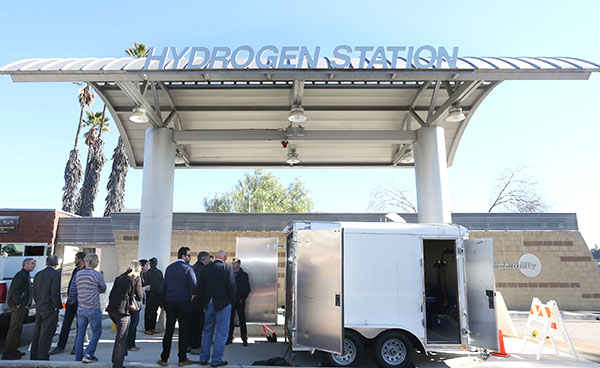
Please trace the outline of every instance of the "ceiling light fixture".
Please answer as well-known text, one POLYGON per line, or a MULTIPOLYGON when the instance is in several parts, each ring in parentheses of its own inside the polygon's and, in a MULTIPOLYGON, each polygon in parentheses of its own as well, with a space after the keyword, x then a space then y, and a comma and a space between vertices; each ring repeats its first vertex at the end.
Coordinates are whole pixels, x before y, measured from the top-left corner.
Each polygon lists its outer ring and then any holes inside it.
POLYGON ((463 112, 461 107, 457 105, 453 105, 449 110, 449 113, 445 120, 448 122, 460 122, 464 120, 465 116, 463 112))
POLYGON ((304 109, 302 108, 293 108, 290 113, 288 117, 288 120, 292 123, 302 123, 306 121, 307 119, 306 115, 304 115, 304 109))
POLYGON ((286 163, 292 166, 301 162, 295 148, 290 148, 289 152, 288 153, 286 163))
POLYGON ((149 119, 144 108, 139 107, 135 107, 131 116, 130 114, 129 120, 135 123, 142 124, 146 123, 150 120, 149 119))
POLYGON ((412 150, 411 150, 407 152, 406 152, 399 161, 400 163, 405 164, 413 164, 414 162, 414 158, 412 150))

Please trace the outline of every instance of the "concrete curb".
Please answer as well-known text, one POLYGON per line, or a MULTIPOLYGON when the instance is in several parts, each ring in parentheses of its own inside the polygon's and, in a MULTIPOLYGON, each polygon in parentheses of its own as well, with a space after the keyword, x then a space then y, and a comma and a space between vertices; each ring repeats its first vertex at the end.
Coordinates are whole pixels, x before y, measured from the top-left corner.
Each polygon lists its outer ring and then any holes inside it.
MULTIPOLYGON (((96 368, 112 368, 112 363, 103 362, 84 364, 82 362, 70 361, 32 361, 26 360, 4 361, 0 361, 0 367, 29 368, 79 368, 83 367, 96 368)), ((157 364, 133 362, 125 362, 124 366, 128 368, 130 367, 149 368, 154 368, 161 367, 157 364)), ((264 366, 254 366, 248 365, 230 364, 225 367, 246 368, 267 368, 264 366)), ((198 363, 187 367, 206 367, 210 368, 210 365, 202 366, 198 363)), ((167 367, 177 367, 176 362, 167 367)), ((304 367, 308 368, 312 367, 304 367)))

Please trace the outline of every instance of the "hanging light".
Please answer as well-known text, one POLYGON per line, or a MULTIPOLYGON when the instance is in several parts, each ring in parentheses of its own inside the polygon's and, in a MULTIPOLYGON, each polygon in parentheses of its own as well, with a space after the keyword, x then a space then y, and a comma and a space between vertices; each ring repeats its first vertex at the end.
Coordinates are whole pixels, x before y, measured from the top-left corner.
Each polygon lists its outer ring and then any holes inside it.
POLYGON ((307 119, 306 115, 304 115, 304 109, 302 108, 296 108, 292 109, 288 117, 288 120, 292 123, 301 123, 306 121, 307 119))
POLYGON ((449 110, 449 113, 445 120, 448 122, 459 122, 464 120, 465 116, 463 112, 461 107, 457 105, 453 105, 449 110))
POLYGON ((400 163, 405 164, 410 164, 414 163, 414 158, 412 150, 411 150, 407 152, 406 152, 399 161, 400 163))
POLYGON ((129 120, 135 123, 142 124, 146 123, 150 120, 149 119, 144 108, 139 107, 135 107, 131 116, 130 114, 129 120))
POLYGON ((294 165, 300 163, 300 160, 295 148, 290 148, 289 152, 288 153, 286 163, 290 165, 294 165))

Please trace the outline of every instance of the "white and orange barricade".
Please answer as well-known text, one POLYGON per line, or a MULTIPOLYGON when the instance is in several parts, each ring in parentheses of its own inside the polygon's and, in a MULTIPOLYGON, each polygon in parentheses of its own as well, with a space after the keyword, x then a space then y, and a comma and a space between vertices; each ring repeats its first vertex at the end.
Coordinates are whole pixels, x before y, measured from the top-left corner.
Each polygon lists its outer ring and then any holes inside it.
POLYGON ((541 303, 539 299, 534 297, 531 306, 522 343, 522 351, 525 350, 527 341, 531 341, 537 344, 537 348, 536 359, 539 360, 547 337, 550 339, 551 343, 555 350, 556 354, 560 354, 555 340, 556 337, 562 338, 569 346, 573 357, 578 361, 578 356, 575 350, 561 315, 560 311, 556 302, 552 300, 545 304, 541 303))

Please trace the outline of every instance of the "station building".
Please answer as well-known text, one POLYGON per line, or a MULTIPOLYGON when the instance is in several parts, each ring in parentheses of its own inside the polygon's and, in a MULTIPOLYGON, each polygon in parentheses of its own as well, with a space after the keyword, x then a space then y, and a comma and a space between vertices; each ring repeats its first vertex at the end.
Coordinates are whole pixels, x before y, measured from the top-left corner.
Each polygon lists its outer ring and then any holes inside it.
MULTIPOLYGON (((493 238, 494 247, 496 287, 503 295, 509 309, 527 310, 534 296, 544 301, 555 299, 563 310, 600 310, 600 271, 578 229, 576 214, 570 213, 453 213, 453 222, 469 229, 469 238, 493 238)), ((65 287, 73 267, 74 254, 81 250, 98 254, 100 259, 100 268, 108 282, 126 269, 130 261, 137 258, 138 250, 140 213, 112 213, 110 217, 78 217, 56 210, 16 210, 0 209, 0 218, 19 217, 18 226, 0 234, 0 243, 3 248, 11 244, 25 249, 28 244, 53 244, 56 254, 63 258, 63 283, 65 287)), ((278 237, 280 246, 285 244, 285 237, 281 230, 292 220, 383 222, 388 221, 384 213, 280 213, 276 214, 248 213, 173 213, 170 260, 175 261, 178 247, 185 246, 191 247, 194 263, 197 253, 203 250, 213 253, 220 249, 226 250, 230 258, 236 255, 236 237, 278 237)), ((285 254, 283 248, 279 251, 278 274, 278 305, 284 305, 285 254)), ((364 249, 365 262, 376 262, 377 256, 364 249)), ((417 214, 399 214, 408 222, 418 222, 417 214)), ((163 270, 167 265, 159 265, 163 270)))

